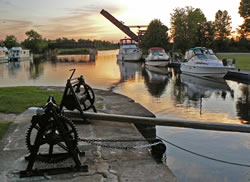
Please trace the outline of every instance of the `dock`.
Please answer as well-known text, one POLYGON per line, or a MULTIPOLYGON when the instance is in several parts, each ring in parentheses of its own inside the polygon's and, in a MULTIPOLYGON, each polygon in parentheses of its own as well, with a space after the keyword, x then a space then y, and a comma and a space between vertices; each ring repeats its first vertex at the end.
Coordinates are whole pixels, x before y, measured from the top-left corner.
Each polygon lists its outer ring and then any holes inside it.
MULTIPOLYGON (((147 148, 136 150, 121 150, 113 148, 107 148, 100 146, 82 142, 78 144, 80 150, 85 152, 85 156, 80 158, 82 163, 88 165, 89 171, 87 172, 79 172, 60 175, 49 175, 27 178, 19 178, 19 171, 24 170, 27 166, 27 161, 23 158, 27 155, 27 151, 25 143, 25 137, 27 129, 30 125, 30 121, 33 114, 31 111, 27 110, 25 112, 19 115, 9 114, 0 114, 0 118, 4 118, 4 120, 10 120, 13 122, 8 132, 0 142, 1 149, 0 160, 2 161, 0 165, 0 178, 2 182, 27 181, 39 181, 46 180, 54 182, 59 181, 76 181, 91 182, 106 181, 115 182, 121 181, 132 182, 137 181, 150 182, 154 181, 161 182, 174 182, 178 181, 167 165, 155 161, 147 148)), ((89 139, 144 139, 144 137, 135 126, 134 124, 128 123, 120 123, 109 121, 99 121, 91 120, 90 124, 75 124, 80 138, 89 139)), ((128 115, 150 117, 154 117, 154 115, 146 109, 128 97, 108 91, 98 90, 94 90, 96 95, 96 105, 98 112, 123 115, 128 115)), ((53 164, 53 167, 74 164, 70 159, 60 163, 53 164)), ((47 167, 50 165, 38 162, 37 162, 35 162, 36 168, 47 167)), ((52 87, 43 87, 40 89, 55 89, 63 92, 64 88, 52 87)), ((155 128, 151 127, 151 132, 145 133, 151 136, 155 136, 155 128)), ((129 145, 145 145, 145 142, 139 141, 129 145)), ((118 146, 128 145, 127 143, 122 143, 118 146)))

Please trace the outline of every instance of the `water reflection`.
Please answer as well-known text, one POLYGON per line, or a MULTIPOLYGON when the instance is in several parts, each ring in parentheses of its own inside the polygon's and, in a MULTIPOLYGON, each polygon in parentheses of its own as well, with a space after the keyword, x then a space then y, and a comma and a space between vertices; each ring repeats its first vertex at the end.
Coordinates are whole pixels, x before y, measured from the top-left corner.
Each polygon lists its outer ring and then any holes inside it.
POLYGON ((221 96, 222 99, 225 99, 228 91, 229 93, 231 90, 230 88, 224 79, 219 79, 209 78, 190 76, 192 75, 181 74, 181 82, 184 83, 186 90, 186 92, 190 100, 197 101, 202 98, 209 98, 214 93, 217 95, 221 96))
POLYGON ((236 104, 237 112, 239 117, 242 121, 243 124, 250 124, 250 100, 249 95, 250 89, 249 85, 242 85, 241 84, 240 89, 242 93, 241 97, 239 97, 237 102, 236 104))
POLYGON ((155 97, 159 98, 164 92, 168 83, 168 68, 162 67, 160 67, 146 66, 142 74, 144 77, 145 83, 147 87, 150 94, 155 97))
POLYGON ((8 71, 8 73, 9 77, 13 77, 16 78, 16 77, 21 70, 21 67, 20 62, 11 62, 7 65, 8 71))
POLYGON ((123 82, 129 80, 135 80, 136 74, 141 74, 142 68, 142 62, 135 63, 135 62, 118 61, 117 62, 117 63, 119 66, 120 71, 121 75, 121 81, 119 82, 123 82))
POLYGON ((202 114, 202 102, 204 99, 208 99, 213 96, 213 93, 216 98, 220 98, 223 100, 225 100, 228 93, 230 93, 230 96, 233 97, 233 92, 228 85, 224 79, 218 79, 210 78, 198 77, 185 74, 181 74, 180 77, 181 81, 184 85, 185 89, 185 93, 188 98, 184 100, 189 106, 198 107, 200 108, 200 114, 202 114))
POLYGON ((62 62, 70 63, 68 62, 74 63, 78 63, 91 64, 95 64, 96 58, 96 56, 94 55, 66 55, 68 56, 62 55, 58 55, 60 56, 56 56, 52 59, 56 62, 59 62, 64 63, 62 62))
MULTIPOLYGON (((250 104, 249 97, 250 89, 249 85, 226 80, 221 82, 210 80, 206 80, 181 74, 172 69, 149 67, 144 67, 144 63, 117 62, 116 55, 118 51, 100 51, 95 60, 90 60, 88 56, 60 56, 53 59, 37 58, 33 62, 25 61, 18 63, 8 63, 0 64, 0 86, 32 85, 65 86, 66 81, 70 74, 69 70, 73 68, 77 69, 76 76, 83 74, 87 83, 94 88, 103 89, 112 89, 113 91, 130 97, 154 113, 158 117, 171 117, 205 121, 212 121, 220 123, 249 123, 250 113, 249 115, 250 104)), ((227 134, 220 132, 203 131, 187 129, 179 129, 168 127, 152 127, 144 126, 140 128, 146 132, 145 136, 151 138, 156 136, 155 132, 160 136, 169 140, 185 148, 190 149, 203 154, 210 153, 217 158, 225 157, 225 159, 243 163, 250 162, 249 156, 250 142, 249 136, 238 134, 227 134)), ((244 179, 250 179, 249 174, 246 169, 231 166, 212 162, 182 152, 168 146, 167 155, 167 164, 180 181, 247 181, 244 179)))

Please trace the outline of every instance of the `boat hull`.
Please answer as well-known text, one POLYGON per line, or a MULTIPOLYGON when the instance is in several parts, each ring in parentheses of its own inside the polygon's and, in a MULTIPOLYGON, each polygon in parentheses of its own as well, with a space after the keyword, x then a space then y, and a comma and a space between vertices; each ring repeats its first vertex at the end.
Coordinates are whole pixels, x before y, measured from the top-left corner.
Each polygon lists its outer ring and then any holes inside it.
POLYGON ((0 57, 0 63, 4 63, 8 62, 8 57, 0 57))
POLYGON ((168 65, 169 61, 167 60, 146 60, 145 63, 146 65, 153 66, 166 67, 168 65))
POLYGON ((28 60, 32 59, 32 56, 26 56, 22 57, 9 57, 9 61, 12 62, 21 61, 28 60))
POLYGON ((226 75, 228 71, 232 69, 231 67, 227 66, 201 66, 191 65, 184 63, 182 63, 180 69, 182 73, 198 76, 209 77, 213 77, 222 78, 226 75))
POLYGON ((140 50, 139 52, 124 54, 121 53, 117 55, 118 62, 119 61, 140 61, 142 56, 142 52, 140 50))

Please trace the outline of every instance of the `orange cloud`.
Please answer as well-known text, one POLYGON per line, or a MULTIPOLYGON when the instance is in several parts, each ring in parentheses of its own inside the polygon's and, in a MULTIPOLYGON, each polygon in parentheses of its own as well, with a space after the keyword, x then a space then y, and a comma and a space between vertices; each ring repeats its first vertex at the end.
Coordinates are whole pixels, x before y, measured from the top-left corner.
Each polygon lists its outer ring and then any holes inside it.
POLYGON ((7 19, 0 19, 0 25, 1 29, 0 34, 0 40, 3 39, 8 35, 14 35, 20 39, 24 39, 25 37, 25 32, 29 30, 32 24, 32 22, 30 21, 21 20, 7 19))

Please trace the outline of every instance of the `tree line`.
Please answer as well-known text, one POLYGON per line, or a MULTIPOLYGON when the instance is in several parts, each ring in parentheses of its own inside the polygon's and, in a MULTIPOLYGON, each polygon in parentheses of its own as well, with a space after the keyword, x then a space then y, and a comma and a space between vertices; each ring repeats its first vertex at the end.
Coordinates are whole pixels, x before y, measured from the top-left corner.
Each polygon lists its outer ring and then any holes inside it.
POLYGON ((142 40, 142 46, 145 50, 153 46, 159 46, 164 48, 168 50, 177 51, 184 53, 188 48, 200 46, 205 47, 211 48, 216 51, 234 52, 249 52, 250 50, 250 5, 250 0, 241 0, 239 10, 239 14, 244 20, 243 24, 237 29, 237 39, 235 39, 231 36, 233 32, 232 31, 231 22, 231 17, 226 10, 218 10, 215 15, 215 21, 207 21, 207 20, 203 12, 198 8, 188 7, 182 8, 178 8, 174 9, 171 15, 171 27, 170 29, 161 23, 161 21, 157 19, 151 21, 145 34, 142 40), (169 30, 171 35, 168 35, 169 30))
MULTIPOLYGON (((238 39, 235 40, 232 36, 231 17, 227 11, 218 10, 215 15, 215 21, 207 21, 207 20, 204 14, 199 8, 187 7, 174 9, 171 15, 171 27, 170 29, 157 19, 152 20, 149 25, 144 36, 142 38, 141 45, 144 50, 146 50, 151 47, 159 46, 164 48, 168 51, 178 51, 184 53, 188 48, 200 46, 211 48, 215 51, 242 52, 250 52, 250 4, 249 0, 241 0, 239 8, 239 14, 244 19, 243 23, 237 30, 238 39), (170 35, 167 33, 170 32, 170 35)), ((30 50, 34 53, 44 53, 47 49, 49 43, 94 42, 98 49, 113 49, 118 48, 118 45, 108 41, 98 40, 94 40, 94 41, 82 39, 77 40, 64 38, 65 37, 54 40, 47 40, 34 30, 30 30, 25 33, 27 37, 23 42, 19 43, 14 35, 7 35, 5 39, 0 44, 0 46, 5 46, 9 48, 16 46, 21 46, 30 50)))
POLYGON ((64 38, 66 37, 56 39, 54 40, 48 40, 42 37, 39 33, 34 30, 30 30, 25 33, 27 37, 23 42, 19 43, 14 35, 7 35, 5 39, 1 42, 0 43, 0 47, 3 46, 7 47, 9 49, 13 47, 22 47, 31 50, 32 53, 36 54, 40 54, 45 53, 45 52, 48 48, 48 44, 53 43, 75 43, 79 42, 80 43, 84 42, 89 43, 94 43, 94 44, 97 48, 101 50, 106 49, 117 49, 118 45, 112 42, 103 40, 98 40, 80 39, 79 40, 64 38))
POLYGON ((241 0, 239 11, 240 16, 243 17, 244 21, 242 25, 237 29, 237 39, 235 39, 231 36, 233 32, 232 33, 231 21, 231 17, 227 11, 218 10, 215 15, 215 21, 207 21, 207 20, 203 12, 198 8, 188 7, 182 8, 178 8, 174 9, 171 15, 171 27, 170 29, 166 26, 162 24, 160 20, 156 19, 151 21, 144 36, 142 40, 142 47, 145 49, 155 46, 159 46, 164 48, 168 50, 178 51, 184 53, 186 49, 199 46, 211 48, 216 51, 245 52, 249 52, 250 50, 250 5, 250 0, 241 0), (170 35, 167 34, 170 32, 170 35))

